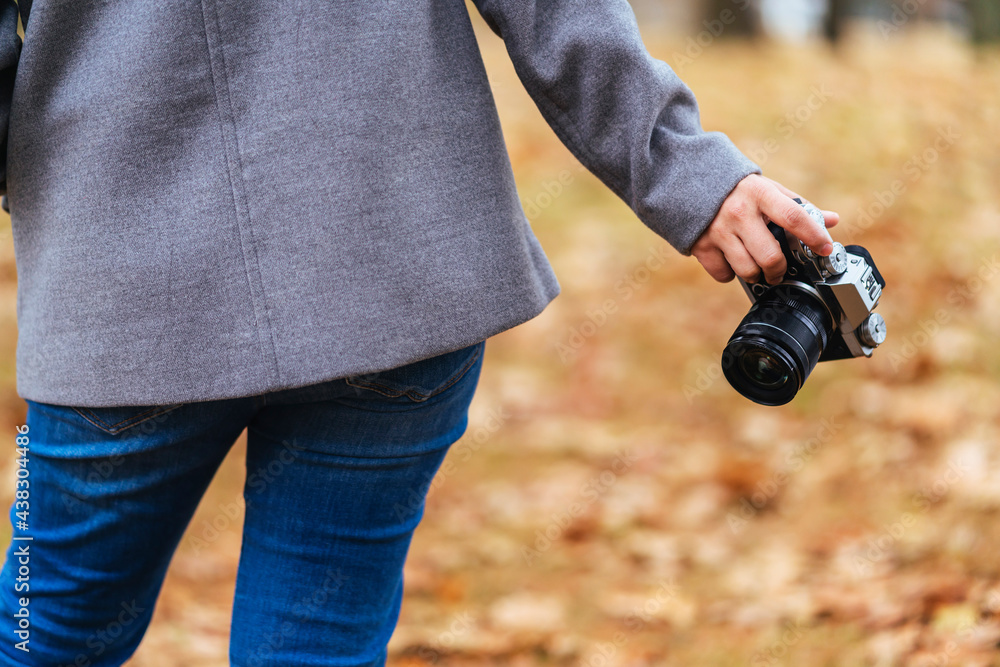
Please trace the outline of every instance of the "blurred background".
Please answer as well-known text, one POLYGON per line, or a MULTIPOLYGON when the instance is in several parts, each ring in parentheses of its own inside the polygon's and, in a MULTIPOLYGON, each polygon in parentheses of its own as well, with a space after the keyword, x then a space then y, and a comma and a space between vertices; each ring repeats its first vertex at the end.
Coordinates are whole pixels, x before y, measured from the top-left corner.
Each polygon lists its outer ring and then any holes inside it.
MULTIPOLYGON (((544 123, 514 74, 501 43, 472 10, 526 212, 561 281, 562 293, 538 318, 490 340, 469 429, 435 480, 406 571, 406 598, 391 648, 390 665, 754 665, 1000 665, 1000 349, 1000 4, 995 0, 632 0, 648 49, 678 71, 699 98, 704 128, 724 132, 771 177, 843 217, 832 236, 870 249, 888 283, 879 310, 888 322, 889 338, 872 358, 821 364, 790 406, 760 407, 735 394, 720 373, 719 354, 749 305, 739 285, 712 282, 694 259, 679 256, 577 163, 544 123)), ((172 564, 151 628, 131 666, 227 666, 227 639, 241 525, 244 446, 241 438, 210 488, 172 564)), ((25 408, 14 389, 16 276, 8 220, 0 234, 0 423, 11 434, 25 408)), ((14 456, 0 458, 4 507, 12 501, 14 456)))

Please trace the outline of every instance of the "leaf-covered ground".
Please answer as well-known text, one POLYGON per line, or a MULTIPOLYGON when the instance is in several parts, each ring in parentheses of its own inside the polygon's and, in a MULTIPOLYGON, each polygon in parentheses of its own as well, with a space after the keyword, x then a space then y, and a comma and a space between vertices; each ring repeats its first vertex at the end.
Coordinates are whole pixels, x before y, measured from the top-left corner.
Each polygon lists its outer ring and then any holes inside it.
MULTIPOLYGON (((1000 61, 994 53, 976 56, 945 35, 919 33, 890 41, 862 38, 836 55, 821 47, 714 43, 684 62, 685 42, 658 42, 653 28, 645 30, 653 54, 677 64, 700 99, 704 127, 726 132, 773 177, 844 218, 833 237, 869 247, 889 283, 879 309, 888 322, 889 340, 872 359, 821 364, 791 406, 763 408, 740 398, 721 377, 718 355, 749 304, 736 284, 719 285, 646 228, 559 145, 519 85, 498 39, 483 30, 481 40, 525 207, 564 291, 538 318, 490 340, 469 429, 435 482, 408 561, 403 615, 390 647, 392 665, 754 665, 1000 665, 1000 385, 1000 61)), ((230 517, 243 479, 241 442, 213 484, 174 559, 153 623, 131 666, 226 666, 228 624, 239 545, 240 512, 230 517)), ((24 409, 13 390, 14 336, 2 340, 3 424, 20 423, 24 409)), ((0 305, 6 333, 14 330, 14 274, 8 232, 2 248, 0 305)), ((3 460, 4 479, 12 479, 11 460, 3 460)))

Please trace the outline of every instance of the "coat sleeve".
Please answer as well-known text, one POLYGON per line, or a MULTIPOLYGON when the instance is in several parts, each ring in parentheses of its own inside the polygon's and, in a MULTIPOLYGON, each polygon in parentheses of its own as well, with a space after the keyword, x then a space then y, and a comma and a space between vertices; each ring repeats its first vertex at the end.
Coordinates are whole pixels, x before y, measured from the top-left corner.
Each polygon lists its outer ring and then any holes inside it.
POLYGON ((18 4, 13 0, 0 0, 0 195, 4 195, 4 206, 6 210, 6 175, 9 120, 15 76, 22 43, 18 31, 18 4))
POLYGON ((652 58, 641 41, 634 13, 626 0, 472 0, 489 26, 503 39, 518 76, 550 126, 572 153, 596 176, 629 205, 641 221, 685 255, 718 212, 722 203, 740 180, 761 169, 743 155, 723 133, 702 131, 696 100, 691 91, 666 63, 652 58))

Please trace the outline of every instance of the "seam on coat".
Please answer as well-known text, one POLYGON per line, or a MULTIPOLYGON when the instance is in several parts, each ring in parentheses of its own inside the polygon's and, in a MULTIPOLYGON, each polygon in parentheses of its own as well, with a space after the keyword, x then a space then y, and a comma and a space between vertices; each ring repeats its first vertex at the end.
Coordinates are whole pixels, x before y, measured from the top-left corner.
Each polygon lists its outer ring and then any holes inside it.
POLYGON ((215 95, 228 178, 231 186, 234 212, 240 237, 241 249, 254 316, 259 348, 269 369, 272 383, 280 383, 276 346, 268 312, 267 301, 253 235, 249 202, 244 181, 238 134, 231 103, 231 95, 223 46, 219 41, 220 29, 217 10, 210 0, 214 35, 210 33, 208 11, 205 0, 201 0, 201 4, 213 91, 215 95), (232 132, 231 141, 227 134, 227 129, 232 132))

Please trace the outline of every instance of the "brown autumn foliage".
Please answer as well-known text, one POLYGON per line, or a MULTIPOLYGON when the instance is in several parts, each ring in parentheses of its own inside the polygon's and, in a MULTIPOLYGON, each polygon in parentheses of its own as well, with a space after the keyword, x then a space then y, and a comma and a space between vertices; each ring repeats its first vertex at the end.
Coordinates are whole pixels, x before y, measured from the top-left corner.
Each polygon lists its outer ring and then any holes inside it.
MULTIPOLYGON (((835 56, 820 46, 715 43, 684 67, 683 75, 699 96, 705 128, 725 131, 773 177, 844 218, 834 237, 868 246, 889 282, 879 309, 888 322, 889 340, 872 359, 821 364, 792 405, 771 409, 748 403, 718 377, 720 350, 749 305, 738 286, 714 284, 693 259, 678 256, 577 164, 545 125, 516 80, 499 41, 484 30, 481 39, 525 206, 562 283, 563 293, 535 320, 491 339, 469 430, 451 452, 449 473, 438 476, 411 551, 402 616, 392 643, 390 664, 400 667, 435 665, 906 665, 997 665, 1000 636, 1000 349, 1000 60, 994 52, 975 55, 949 35, 919 33, 890 40, 860 38, 835 56)), ((131 666, 226 666, 228 625, 239 546, 240 517, 223 519, 223 507, 239 501, 244 453, 238 443, 206 496, 175 557, 151 627, 131 666)), ((15 276, 9 232, 0 242, 1 420, 8 432, 23 418, 23 404, 13 391, 15 276)), ((646 35, 653 54, 673 62, 685 45, 646 35)), ((12 456, 0 461, 4 503, 11 501, 12 456)))

